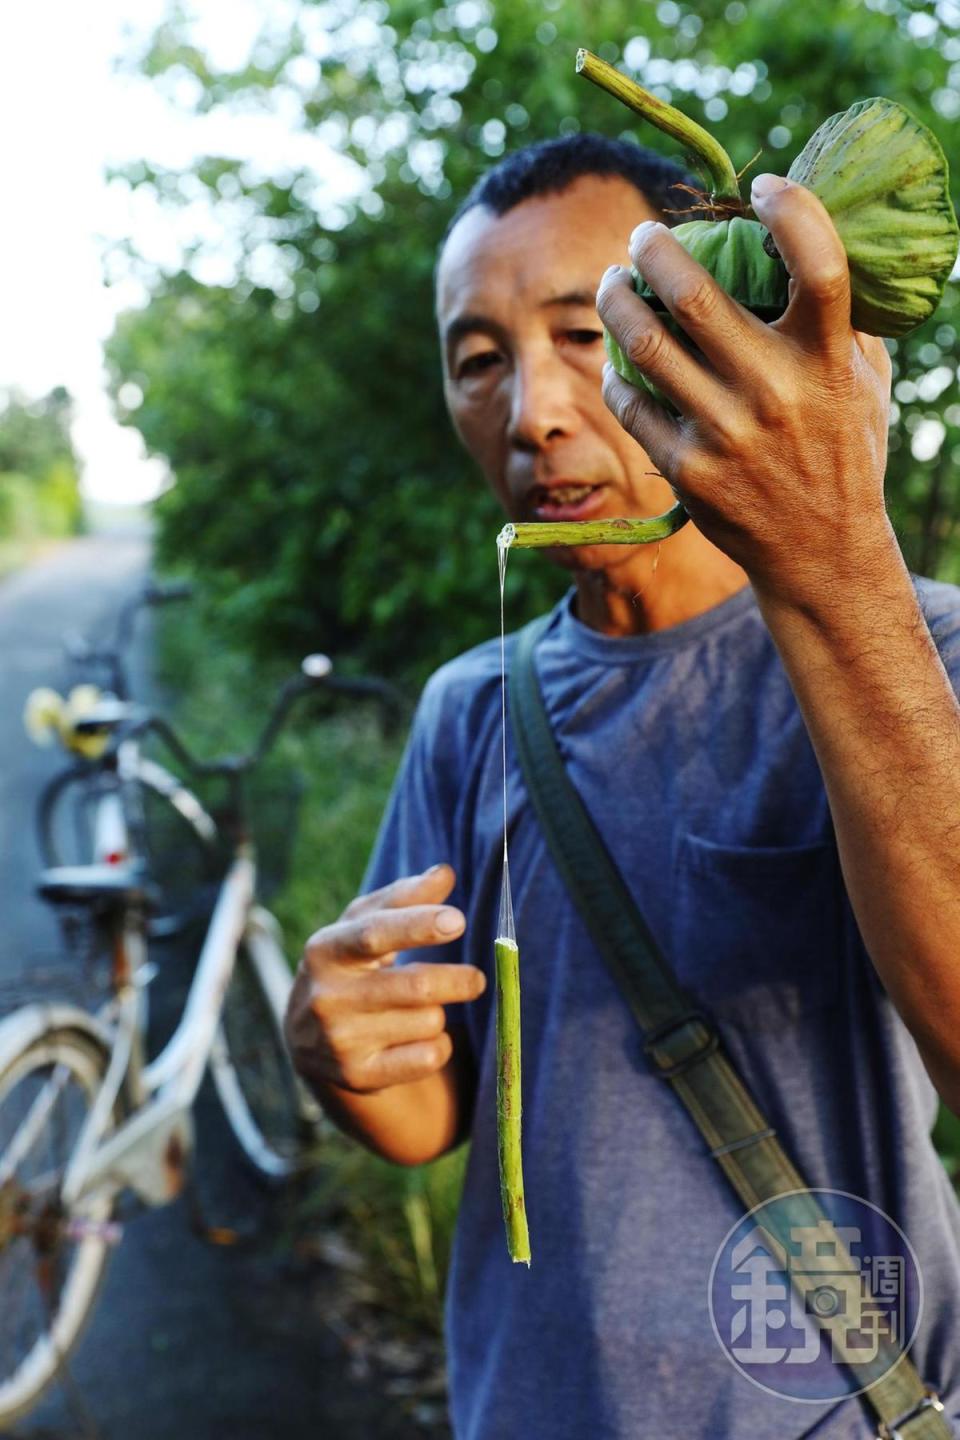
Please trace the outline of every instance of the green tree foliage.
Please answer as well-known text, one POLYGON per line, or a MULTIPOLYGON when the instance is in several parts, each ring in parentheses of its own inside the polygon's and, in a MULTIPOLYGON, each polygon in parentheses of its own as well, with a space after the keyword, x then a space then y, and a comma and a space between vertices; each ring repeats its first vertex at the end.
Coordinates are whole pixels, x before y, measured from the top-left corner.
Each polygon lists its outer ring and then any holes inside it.
POLYGON ((71 399, 64 387, 57 387, 46 396, 33 402, 14 392, 7 395, 0 411, 0 542, 29 541, 40 537, 66 535, 82 528, 82 509, 79 491, 79 467, 70 436, 71 399))
MULTIPOLYGON (((122 317, 108 350, 115 388, 133 380, 144 400, 123 416, 141 430, 150 450, 168 457, 178 480, 159 505, 161 553, 202 573, 226 618, 261 646, 295 651, 319 644, 357 654, 365 663, 423 674, 447 655, 491 634, 496 624, 494 537, 502 517, 458 445, 444 414, 432 314, 432 267, 436 247, 456 202, 493 159, 525 142, 581 128, 634 138, 683 160, 676 147, 574 74, 576 47, 587 45, 714 130, 740 169, 784 171, 820 121, 861 97, 880 93, 903 101, 938 134, 960 181, 960 3, 905 0, 700 0, 694 5, 671 0, 461 0, 437 9, 412 0, 294 0, 275 8, 244 69, 220 72, 196 46, 189 24, 177 13, 156 33, 138 68, 203 112, 226 108, 270 111, 332 147, 358 181, 357 199, 346 201, 307 168, 264 176, 235 161, 207 156, 187 176, 141 165, 124 177, 171 209, 206 202, 220 220, 220 239, 197 239, 177 274, 159 274, 132 251, 126 259, 150 285, 151 303, 122 317)), ((960 546, 954 533, 960 475, 960 313, 953 283, 936 318, 892 348, 896 384, 888 481, 891 509, 914 568, 960 580, 960 546)), ((567 579, 530 555, 510 567, 512 625, 559 595, 567 579)))

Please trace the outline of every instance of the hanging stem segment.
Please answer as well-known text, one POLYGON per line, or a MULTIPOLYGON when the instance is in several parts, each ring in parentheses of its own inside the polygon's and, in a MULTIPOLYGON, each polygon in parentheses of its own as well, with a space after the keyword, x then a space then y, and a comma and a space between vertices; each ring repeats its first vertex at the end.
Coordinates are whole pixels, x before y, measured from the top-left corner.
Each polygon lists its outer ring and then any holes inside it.
POLYGON ((521 1153, 521 1092, 519 951, 515 939, 502 936, 495 939, 496 988, 497 1120, 501 1198, 509 1253, 513 1261, 530 1264, 531 1256, 524 1195, 521 1153))
POLYGON ((680 141, 691 154, 702 161, 711 178, 713 189, 712 198, 741 202, 737 173, 729 155, 711 134, 679 110, 658 98, 590 51, 581 48, 577 53, 576 73, 583 75, 646 119, 658 129, 680 141))
POLYGON ((509 870, 507 824, 506 695, 504 609, 504 585, 512 526, 507 525, 497 540, 500 589, 503 792, 503 863, 500 906, 494 945, 495 952, 496 1008, 495 1016, 497 1079, 496 1084, 498 1152, 501 1199, 509 1253, 512 1260, 530 1264, 531 1256, 523 1188, 521 1138, 521 1046, 519 960, 509 870))
POLYGON ((511 523, 503 527, 498 537, 498 544, 502 549, 515 546, 521 548, 601 544, 644 544, 661 541, 678 531, 690 518, 685 510, 679 503, 662 515, 648 518, 616 518, 608 520, 511 523))

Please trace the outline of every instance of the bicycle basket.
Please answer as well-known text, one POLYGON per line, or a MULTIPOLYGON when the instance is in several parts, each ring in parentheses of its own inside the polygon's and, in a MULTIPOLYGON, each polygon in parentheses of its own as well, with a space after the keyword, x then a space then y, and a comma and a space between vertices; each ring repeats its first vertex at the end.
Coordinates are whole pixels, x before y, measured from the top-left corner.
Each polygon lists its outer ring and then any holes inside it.
POLYGON ((306 783, 301 773, 288 767, 272 767, 255 773, 250 781, 249 802, 253 836, 257 851, 258 875, 258 891, 262 899, 268 900, 281 890, 287 878, 296 835, 301 804, 306 783))

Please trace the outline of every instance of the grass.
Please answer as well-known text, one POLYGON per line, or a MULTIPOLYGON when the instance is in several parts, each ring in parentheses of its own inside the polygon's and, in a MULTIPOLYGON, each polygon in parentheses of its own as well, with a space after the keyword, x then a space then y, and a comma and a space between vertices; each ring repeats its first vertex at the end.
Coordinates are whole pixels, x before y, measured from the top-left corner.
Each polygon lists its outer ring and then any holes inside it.
MULTIPOLYGON (((283 929, 288 957, 295 963, 307 938, 317 928, 336 919, 358 891, 406 737, 406 730, 385 738, 374 707, 342 700, 334 712, 321 713, 309 697, 294 712, 254 793, 254 808, 265 820, 257 839, 261 860, 274 892, 269 901, 283 929), (301 778, 296 837, 291 845, 291 796, 301 778)), ((435 1336, 441 1334, 443 1293, 467 1147, 430 1165, 413 1169, 391 1165, 335 1132, 326 1145, 316 1182, 300 1207, 304 1226, 336 1224, 364 1261, 379 1304, 404 1325, 435 1336)), ((246 749, 254 742, 281 684, 291 674, 289 665, 255 665, 191 609, 180 607, 157 615, 156 676, 166 710, 189 745, 204 757, 246 749)))

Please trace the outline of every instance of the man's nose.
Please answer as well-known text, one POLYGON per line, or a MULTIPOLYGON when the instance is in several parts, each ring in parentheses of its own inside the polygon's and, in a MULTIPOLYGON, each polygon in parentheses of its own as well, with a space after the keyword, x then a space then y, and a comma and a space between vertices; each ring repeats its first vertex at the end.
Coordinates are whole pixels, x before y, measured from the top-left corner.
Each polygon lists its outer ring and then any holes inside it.
POLYGON ((553 439, 572 434, 577 427, 577 416, 569 373, 559 359, 538 354, 517 361, 514 369, 508 435, 510 444, 521 450, 538 450, 553 439))

